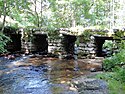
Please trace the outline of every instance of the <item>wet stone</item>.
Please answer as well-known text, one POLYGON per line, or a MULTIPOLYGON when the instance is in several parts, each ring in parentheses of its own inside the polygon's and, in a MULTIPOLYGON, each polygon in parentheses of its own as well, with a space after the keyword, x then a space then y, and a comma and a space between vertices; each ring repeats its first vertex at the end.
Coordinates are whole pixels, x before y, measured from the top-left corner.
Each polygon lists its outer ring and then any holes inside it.
POLYGON ((75 82, 76 87, 77 86, 79 94, 108 94, 107 87, 107 85, 105 81, 96 79, 89 78, 85 79, 80 79, 82 78, 79 79, 77 85, 75 82))
POLYGON ((31 66, 33 67, 29 69, 39 72, 47 72, 48 70, 48 66, 47 65, 44 65, 40 66, 31 66))
POLYGON ((90 71, 92 72, 96 72, 96 69, 95 68, 91 68, 90 71))

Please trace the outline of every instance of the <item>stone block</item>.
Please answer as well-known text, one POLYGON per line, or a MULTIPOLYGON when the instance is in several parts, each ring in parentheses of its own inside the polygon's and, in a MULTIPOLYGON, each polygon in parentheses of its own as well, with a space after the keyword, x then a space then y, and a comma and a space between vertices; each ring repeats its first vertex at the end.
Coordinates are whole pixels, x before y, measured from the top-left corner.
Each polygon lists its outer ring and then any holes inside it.
POLYGON ((94 50, 94 48, 85 48, 85 51, 90 51, 94 50))
POLYGON ((80 47, 83 47, 87 44, 82 43, 79 44, 80 47))

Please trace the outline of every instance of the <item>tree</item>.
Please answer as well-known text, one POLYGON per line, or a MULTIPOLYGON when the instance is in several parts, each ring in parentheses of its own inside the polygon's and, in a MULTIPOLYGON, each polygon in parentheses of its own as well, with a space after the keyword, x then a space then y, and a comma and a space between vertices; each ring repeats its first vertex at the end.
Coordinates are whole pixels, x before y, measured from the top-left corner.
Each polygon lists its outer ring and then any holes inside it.
POLYGON ((115 14, 122 9, 123 5, 122 5, 123 0, 119 0, 122 1, 122 2, 114 2, 114 0, 72 0, 14 0, 1 0, 0 3, 2 11, 1 10, 1 15, 5 15, 8 16, 14 20, 15 21, 14 25, 13 23, 6 23, 6 24, 19 27, 24 27, 24 28, 28 26, 38 27, 57 28, 65 28, 74 27, 80 25, 84 27, 93 26, 99 26, 102 28, 111 28, 112 25, 115 21, 115 26, 118 25, 118 19, 123 18, 123 15, 122 17, 117 15, 118 16, 113 16, 113 14, 115 12, 115 14), (4 9, 4 5, 8 6, 6 7, 5 8, 7 9, 4 9), (114 12, 113 11, 113 10, 116 10, 114 12), (115 19, 114 20, 114 21, 111 20, 115 19), (5 2, 7 3, 2 3, 5 2))

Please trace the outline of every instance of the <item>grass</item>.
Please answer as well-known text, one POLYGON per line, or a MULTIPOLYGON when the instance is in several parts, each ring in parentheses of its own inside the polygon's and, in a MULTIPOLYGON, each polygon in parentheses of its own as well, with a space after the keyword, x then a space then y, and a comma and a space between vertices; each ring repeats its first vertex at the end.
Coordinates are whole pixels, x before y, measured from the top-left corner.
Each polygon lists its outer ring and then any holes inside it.
POLYGON ((115 73, 113 72, 107 72, 105 73, 99 74, 95 77, 103 80, 105 80, 107 82, 109 94, 125 94, 125 83, 120 81, 116 81, 118 80, 114 79, 113 75, 114 77, 115 73))

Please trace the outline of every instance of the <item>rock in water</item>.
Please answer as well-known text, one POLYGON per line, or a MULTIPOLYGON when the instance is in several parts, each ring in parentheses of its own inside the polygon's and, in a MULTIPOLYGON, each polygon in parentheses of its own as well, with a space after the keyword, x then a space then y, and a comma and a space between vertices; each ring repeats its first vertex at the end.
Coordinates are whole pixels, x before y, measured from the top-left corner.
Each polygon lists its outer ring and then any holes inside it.
MULTIPOLYGON (((82 78, 78 79, 78 82, 77 83, 73 83, 77 86, 79 94, 108 94, 108 92, 107 85, 105 81, 96 79, 88 78, 82 78)), ((74 82, 76 82, 75 80, 74 82)))

